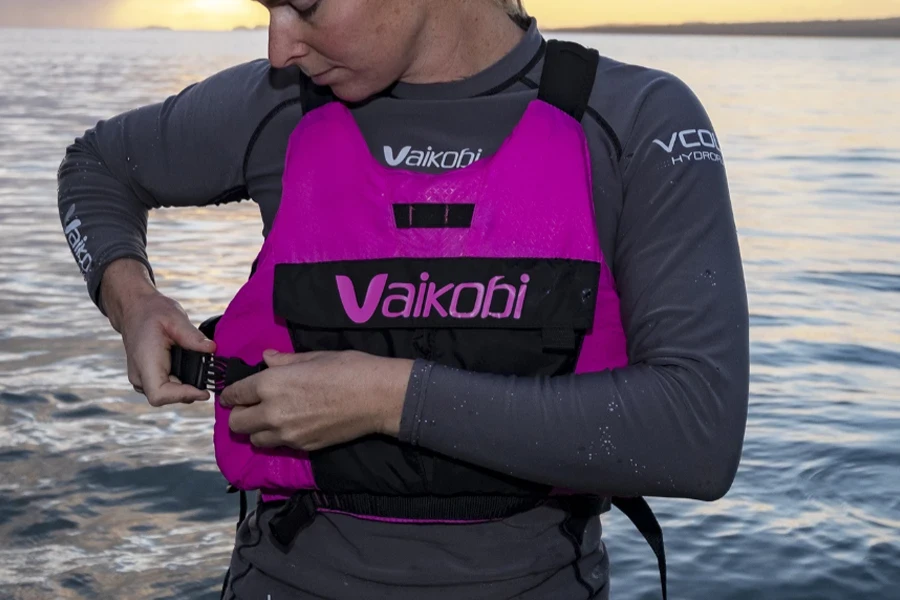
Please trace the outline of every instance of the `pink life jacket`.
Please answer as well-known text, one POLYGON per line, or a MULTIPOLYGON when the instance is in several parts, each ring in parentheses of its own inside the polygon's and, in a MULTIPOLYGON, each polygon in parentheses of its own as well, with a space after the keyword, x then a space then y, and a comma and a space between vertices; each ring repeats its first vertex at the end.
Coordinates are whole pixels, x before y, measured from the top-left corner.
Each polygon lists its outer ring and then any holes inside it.
MULTIPOLYGON (((581 123, 596 75, 597 53, 569 43, 549 42, 540 92, 497 152, 462 169, 435 175, 388 168, 375 161, 349 110, 338 101, 310 107, 289 138, 280 208, 249 278, 214 327, 219 369, 218 389, 261 369, 263 351, 270 348, 283 352, 357 350, 381 356, 424 359, 471 371, 528 376, 592 372, 623 367, 628 363, 618 295, 597 237, 589 150, 581 123)), ((378 434, 310 453, 287 448, 261 449, 228 428, 229 412, 216 402, 214 439, 217 464, 225 477, 238 490, 259 490, 266 501, 290 499, 278 520, 273 518, 274 536, 285 545, 320 511, 342 512, 369 519, 410 522, 473 522, 505 517, 533 507, 553 496, 591 501, 579 510, 597 514, 603 509, 598 498, 501 474, 378 434)), ((653 545, 658 526, 642 499, 616 499, 653 545)), ((658 556, 664 570, 660 532, 658 556)))
MULTIPOLYGON (((554 375, 610 369, 627 365, 625 340, 613 278, 601 252, 594 219, 590 156, 581 122, 541 97, 531 102, 517 126, 495 154, 462 169, 434 175, 387 168, 374 159, 348 108, 336 101, 306 113, 288 140, 281 205, 257 259, 255 271, 227 308, 214 330, 217 354, 257 365, 267 347, 283 352, 354 349, 382 356, 427 359, 468 370, 517 375, 554 375)), ((237 488, 285 497, 306 489, 386 495, 548 494, 551 487, 516 480, 377 435, 310 454, 288 449, 261 449, 228 429, 229 410, 216 404, 215 442, 216 460, 226 479, 237 488)))

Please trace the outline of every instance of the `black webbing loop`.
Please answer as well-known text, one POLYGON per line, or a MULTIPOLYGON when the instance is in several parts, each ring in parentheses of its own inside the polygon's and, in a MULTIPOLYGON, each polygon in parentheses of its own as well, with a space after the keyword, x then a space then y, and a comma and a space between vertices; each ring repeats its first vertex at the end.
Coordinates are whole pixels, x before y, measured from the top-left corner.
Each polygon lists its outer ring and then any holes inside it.
POLYGON ((657 558, 661 582, 663 600, 667 600, 667 584, 666 563, 662 529, 647 502, 643 497, 625 498, 617 497, 612 499, 612 505, 624 513, 638 529, 650 546, 657 558))

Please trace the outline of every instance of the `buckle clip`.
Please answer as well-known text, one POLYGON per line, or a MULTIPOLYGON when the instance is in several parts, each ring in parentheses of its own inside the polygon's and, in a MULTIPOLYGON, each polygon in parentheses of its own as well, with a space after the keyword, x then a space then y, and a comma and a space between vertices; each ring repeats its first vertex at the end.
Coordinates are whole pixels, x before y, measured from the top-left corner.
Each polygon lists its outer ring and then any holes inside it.
POLYGON ((201 390, 211 390, 215 384, 213 373, 214 358, 212 354, 204 353, 185 349, 179 346, 175 345, 170 349, 171 367, 170 372, 184 384, 190 385, 201 390))
MULTIPOLYGON (((190 385, 198 389, 207 391, 215 388, 215 366, 216 360, 213 355, 185 349, 175 344, 170 350, 171 367, 170 372, 180 380, 183 384, 190 385)), ((209 340, 214 338, 216 326, 221 318, 220 314, 205 320, 198 328, 209 340)))
POLYGON ((176 345, 171 348, 171 374, 177 377, 182 383, 194 386, 198 389, 216 393, 220 393, 228 386, 267 369, 267 364, 263 361, 256 365, 249 365, 240 359, 232 358, 223 358, 186 349, 176 345))

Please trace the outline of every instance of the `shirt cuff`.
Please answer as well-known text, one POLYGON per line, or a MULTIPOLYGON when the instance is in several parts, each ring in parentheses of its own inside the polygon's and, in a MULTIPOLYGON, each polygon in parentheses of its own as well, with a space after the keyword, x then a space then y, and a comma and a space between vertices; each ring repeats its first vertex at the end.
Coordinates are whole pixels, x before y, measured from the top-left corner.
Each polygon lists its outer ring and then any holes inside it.
POLYGON ((434 363, 417 358, 414 363, 408 384, 401 419, 398 439, 402 442, 414 445, 418 445, 420 426, 425 405, 428 387, 428 383, 434 363))

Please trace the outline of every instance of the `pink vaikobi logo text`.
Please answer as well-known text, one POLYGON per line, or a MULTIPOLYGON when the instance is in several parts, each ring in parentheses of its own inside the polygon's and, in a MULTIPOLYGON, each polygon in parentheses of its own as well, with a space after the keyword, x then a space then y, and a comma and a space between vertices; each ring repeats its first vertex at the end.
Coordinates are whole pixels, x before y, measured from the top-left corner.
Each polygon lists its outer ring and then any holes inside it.
POLYGON ((382 316, 388 318, 424 318, 435 317, 455 319, 521 319, 530 277, 527 273, 520 276, 518 287, 504 282, 505 276, 493 276, 488 283, 475 282, 449 283, 440 287, 431 281, 429 272, 422 272, 418 283, 402 282, 388 282, 388 273, 376 274, 368 284, 362 306, 358 301, 355 287, 350 278, 343 275, 336 276, 337 287, 345 313, 355 324, 367 323, 379 309, 382 316), (503 302, 502 310, 493 310, 495 302, 503 302))

